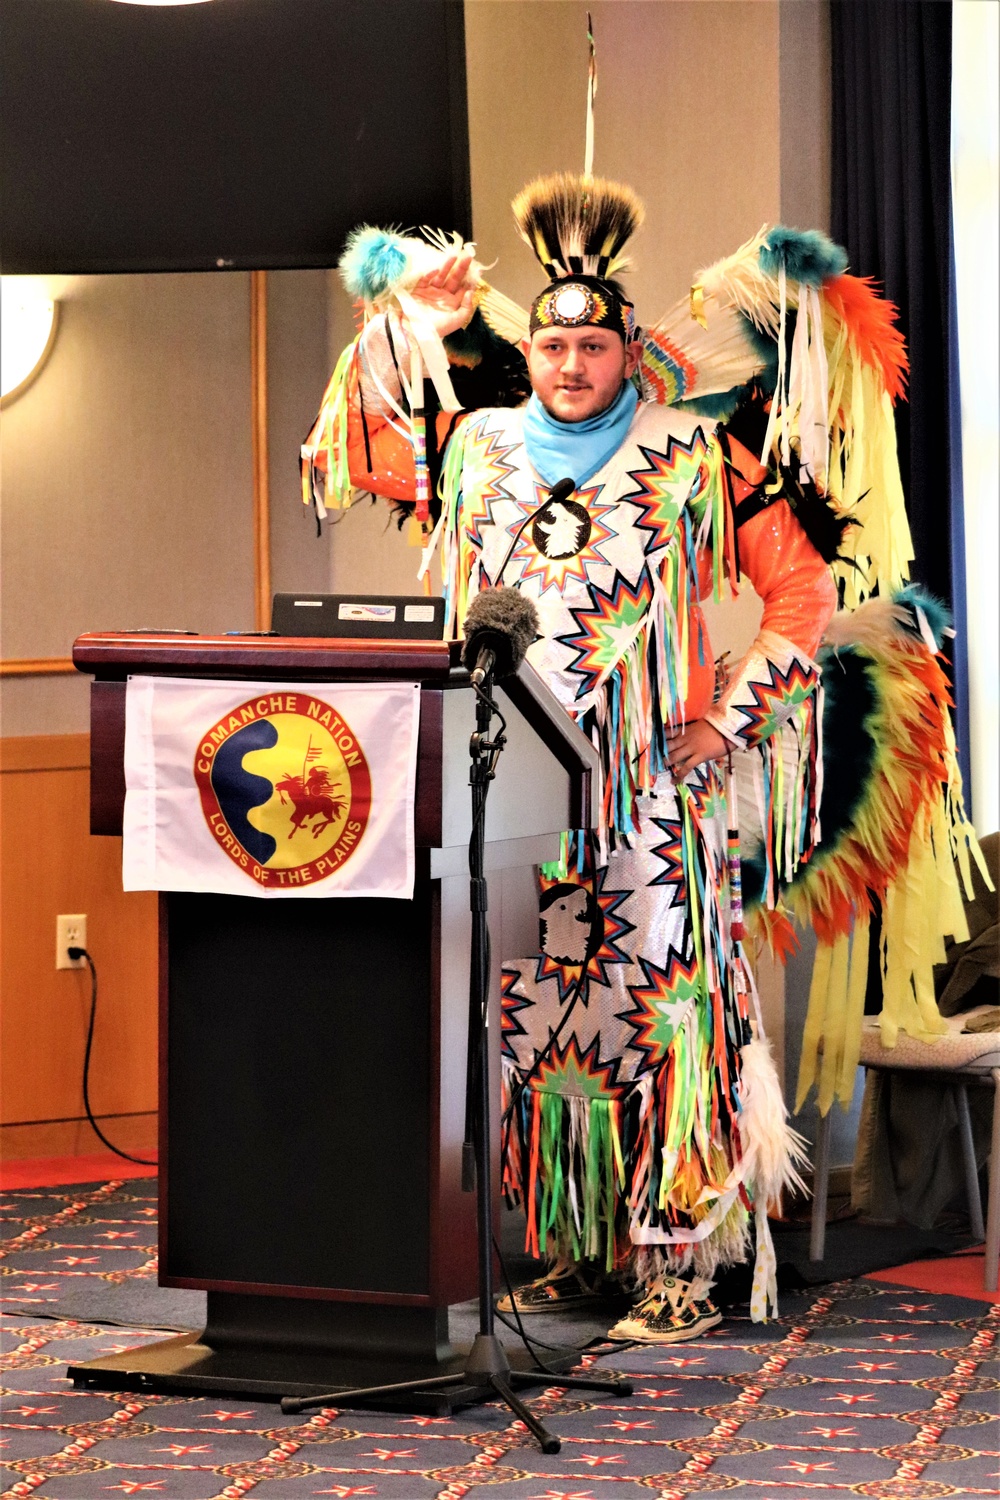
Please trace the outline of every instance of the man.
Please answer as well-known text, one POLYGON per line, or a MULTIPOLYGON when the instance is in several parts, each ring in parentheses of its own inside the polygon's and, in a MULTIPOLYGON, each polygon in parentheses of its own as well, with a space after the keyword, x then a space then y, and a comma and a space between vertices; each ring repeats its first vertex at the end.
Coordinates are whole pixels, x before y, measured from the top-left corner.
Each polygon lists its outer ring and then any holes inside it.
MULTIPOLYGON (((721 1320, 708 1294, 715 1269, 745 1259, 754 1215, 759 1243, 753 1312, 762 1317, 775 1294, 766 1205, 794 1174, 781 1097, 764 1040, 751 1025, 754 995, 741 947, 738 859, 731 859, 729 827, 736 822, 728 758, 757 750, 766 768, 765 819, 795 808, 777 835, 790 866, 809 855, 813 840, 815 653, 837 597, 828 569, 767 472, 738 439, 748 422, 743 408, 727 430, 690 411, 641 398, 634 382, 643 352, 632 307, 615 277, 642 207, 628 190, 599 180, 561 177, 531 185, 514 203, 518 226, 551 278, 534 303, 522 349, 532 392, 527 403, 438 416, 443 451, 440 533, 450 626, 457 630, 478 591, 504 583, 533 598, 541 632, 527 656, 602 755, 603 807, 597 838, 568 831, 559 868, 542 871, 541 952, 503 964, 504 1188, 527 1209, 529 1248, 550 1261, 547 1273, 516 1295, 520 1312, 551 1311, 604 1296, 612 1273, 638 1286, 638 1302, 610 1334, 652 1342, 689 1340, 721 1320), (718 680, 699 599, 743 575, 764 601, 760 631, 750 651, 724 682, 718 680)), ((330 464, 347 454, 352 483, 399 501, 415 495, 399 418, 421 406, 412 363, 426 353, 428 324, 451 351, 483 301, 470 246, 443 256, 405 290, 409 321, 387 313, 369 322, 341 379, 340 438, 330 464)))

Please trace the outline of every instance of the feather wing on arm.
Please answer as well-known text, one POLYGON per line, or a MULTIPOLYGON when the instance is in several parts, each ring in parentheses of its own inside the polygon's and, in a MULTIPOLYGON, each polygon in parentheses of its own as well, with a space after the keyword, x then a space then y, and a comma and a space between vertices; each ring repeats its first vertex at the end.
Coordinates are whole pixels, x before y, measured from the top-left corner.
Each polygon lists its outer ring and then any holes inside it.
POLYGON ((697 274, 690 298, 678 304, 647 335, 641 374, 647 399, 694 404, 705 414, 728 420, 756 383, 770 407, 760 450, 761 461, 776 471, 783 468, 820 495, 839 523, 847 523, 833 567, 844 606, 852 608, 874 593, 896 590, 906 583, 913 554, 899 476, 892 405, 903 394, 908 361, 893 307, 875 293, 871 281, 846 274, 846 253, 820 233, 779 227, 762 230, 733 253, 697 274))
POLYGON ((667 406, 718 395, 730 395, 734 407, 741 392, 754 378, 766 370, 771 357, 748 320, 737 311, 713 301, 701 309, 703 321, 697 320, 686 297, 644 334, 640 373, 644 398, 667 406))
POLYGON ((459 413, 480 407, 518 405, 529 393, 525 362, 517 344, 528 326, 528 313, 485 281, 482 268, 459 236, 424 227, 423 238, 365 225, 351 235, 340 261, 341 276, 364 321, 361 332, 340 358, 317 417, 301 451, 302 495, 322 519, 328 507, 348 507, 359 492, 377 493, 391 500, 402 517, 411 508, 425 525, 436 513, 435 470, 432 460, 453 431, 459 413), (441 296, 440 310, 463 304, 464 325, 440 337, 423 301, 441 296), (436 394, 439 417, 423 413, 424 371, 436 394))

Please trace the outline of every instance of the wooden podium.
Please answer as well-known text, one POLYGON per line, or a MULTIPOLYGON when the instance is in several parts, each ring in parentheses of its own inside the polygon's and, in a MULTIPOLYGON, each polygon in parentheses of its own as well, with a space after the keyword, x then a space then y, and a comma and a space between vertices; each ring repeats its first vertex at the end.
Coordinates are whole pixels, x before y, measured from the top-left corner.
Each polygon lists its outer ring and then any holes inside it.
MULTIPOLYGON (((448 1340, 447 1305, 476 1296, 475 1198, 461 1190, 469 984, 469 739, 474 729, 473 695, 454 646, 444 642, 92 634, 76 640, 75 666, 93 675, 91 729, 91 832, 118 835, 123 827, 125 687, 129 675, 286 682, 418 681, 421 688, 415 813, 416 875, 413 899, 302 900, 173 893, 160 895, 159 1282, 208 1292, 206 1330, 69 1368, 76 1386, 280 1397, 422 1378, 463 1368, 448 1340)), ((597 754, 534 672, 525 665, 498 691, 509 735, 489 797, 486 826, 486 871, 499 875, 555 856, 560 831, 594 825, 597 754)), ((409 1409, 462 1405, 460 1389, 407 1404, 409 1409)), ((502 944, 494 923, 494 971, 502 944)))

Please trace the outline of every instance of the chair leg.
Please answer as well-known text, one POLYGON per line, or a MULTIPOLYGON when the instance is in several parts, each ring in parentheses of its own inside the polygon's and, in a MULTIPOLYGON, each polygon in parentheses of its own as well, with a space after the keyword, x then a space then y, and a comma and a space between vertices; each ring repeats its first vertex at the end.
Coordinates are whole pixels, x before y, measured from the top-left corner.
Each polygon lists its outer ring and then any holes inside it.
POLYGON ((810 1248, 810 1261, 823 1261, 824 1254, 830 1159, 830 1143, 832 1123, 832 1110, 820 1118, 815 1152, 814 1169, 813 1200, 811 1215, 810 1248))
POLYGON ((985 1240, 985 1229, 983 1221, 982 1205, 974 1147, 966 1083, 956 1082, 953 1090, 958 1120, 958 1126, 965 1174, 970 1226, 973 1238, 979 1241, 985 1240))
POLYGON ((992 1125, 991 1150, 989 1165, 989 1181, 985 1257, 985 1290, 992 1292, 997 1291, 1000 1278, 1000 1067, 991 1070, 995 1089, 992 1125))

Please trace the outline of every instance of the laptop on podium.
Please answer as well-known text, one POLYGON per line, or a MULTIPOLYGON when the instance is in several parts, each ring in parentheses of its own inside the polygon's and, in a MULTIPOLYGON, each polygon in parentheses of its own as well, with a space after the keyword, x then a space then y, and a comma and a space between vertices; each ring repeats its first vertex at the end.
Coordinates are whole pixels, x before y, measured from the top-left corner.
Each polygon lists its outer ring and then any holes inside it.
POLYGON ((282 593, 274 594, 271 627, 274 634, 293 637, 357 637, 403 639, 442 639, 444 628, 444 600, 438 596, 380 596, 358 594, 282 593))

